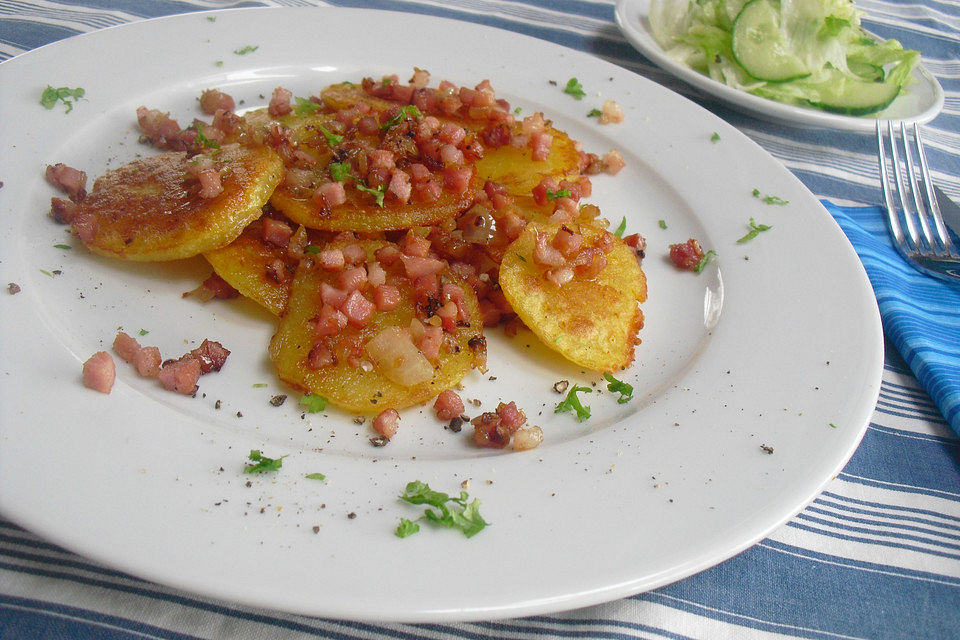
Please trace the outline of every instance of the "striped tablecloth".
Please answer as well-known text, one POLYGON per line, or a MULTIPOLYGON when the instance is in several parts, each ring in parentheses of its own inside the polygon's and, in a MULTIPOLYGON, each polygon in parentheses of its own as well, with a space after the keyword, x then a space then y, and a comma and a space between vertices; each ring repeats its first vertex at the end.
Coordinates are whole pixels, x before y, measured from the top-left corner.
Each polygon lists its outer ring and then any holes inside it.
MULTIPOLYGON (((808 508, 761 543, 708 571, 652 592, 594 607, 547 616, 491 622, 408 625, 323 620, 212 601, 133 578, 65 551, 0 518, 0 639, 267 638, 572 638, 750 638, 773 637, 828 638, 960 638, 960 442, 889 341, 880 399, 863 442, 844 470, 808 508)), ((781 161, 818 197, 846 205, 880 203, 873 136, 833 131, 792 129, 756 120, 730 110, 672 79, 631 48, 613 24, 613 0, 333 0, 330 5, 357 6, 442 16, 520 32, 594 54, 674 89, 728 120, 781 161)), ((925 130, 935 182, 960 202, 960 5, 954 0, 859 0, 868 30, 923 52, 925 64, 946 90, 946 108, 925 130)), ((0 0, 0 61, 65 37, 145 18, 199 10, 248 6, 300 6, 320 4, 306 0, 219 2, 211 0, 94 0, 87 2, 0 0)), ((960 331, 960 308, 942 314, 952 331, 960 331)))

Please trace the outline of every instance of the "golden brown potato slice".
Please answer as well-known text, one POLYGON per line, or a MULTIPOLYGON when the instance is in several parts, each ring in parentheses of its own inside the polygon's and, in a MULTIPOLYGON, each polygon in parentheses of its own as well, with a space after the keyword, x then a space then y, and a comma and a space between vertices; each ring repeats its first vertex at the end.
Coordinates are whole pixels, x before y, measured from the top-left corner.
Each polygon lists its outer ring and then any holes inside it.
MULTIPOLYGON (((265 240, 263 231, 264 219, 260 218, 251 223, 235 241, 224 247, 206 252, 204 256, 220 277, 243 295, 251 299, 278 316, 284 311, 289 295, 290 287, 299 259, 296 253, 265 240)), ((301 249, 312 245, 315 251, 328 241, 318 232, 302 230, 297 231, 292 242, 305 245, 301 249)))
POLYGON ((270 149, 226 145, 211 154, 215 167, 220 173, 223 192, 212 198, 201 197, 199 180, 188 172, 186 153, 174 152, 143 158, 108 172, 96 180, 92 190, 82 202, 74 227, 89 249, 97 254, 137 261, 159 261, 186 258, 226 245, 236 239, 247 225, 261 214, 261 209, 281 179, 283 166, 280 157, 270 149))
POLYGON ((398 103, 375 97, 363 91, 361 86, 349 82, 345 82, 328 86, 322 90, 320 96, 326 106, 333 110, 347 109, 361 102, 369 104, 375 111, 384 111, 398 105, 398 103))
POLYGON ((533 256, 538 233, 552 239, 561 225, 531 223, 508 249, 501 264, 499 282, 505 296, 524 323, 549 347, 575 363, 594 370, 611 372, 624 368, 632 362, 638 331, 643 327, 643 314, 637 305, 646 300, 646 280, 634 253, 618 238, 595 226, 581 225, 577 230, 584 235, 584 247, 596 246, 605 233, 612 239, 612 248, 605 256, 607 264, 595 277, 587 279, 577 276, 560 287, 543 277, 547 268, 536 263, 533 256))
MULTIPOLYGON (((549 132, 554 138, 547 158, 542 161, 533 161, 530 147, 516 148, 509 144, 495 148, 486 148, 484 157, 477 162, 477 170, 482 182, 489 180, 504 185, 510 194, 516 196, 527 195, 546 177, 553 177, 557 179, 576 177, 579 172, 579 154, 572 139, 564 132, 548 127, 549 132)), ((513 126, 515 136, 520 132, 520 124, 516 122, 513 126)))
MULTIPOLYGON (((324 270, 304 259, 294 278, 288 303, 277 331, 270 343, 270 356, 281 380, 302 391, 322 396, 338 407, 361 413, 377 413, 388 408, 398 409, 421 403, 458 383, 472 367, 485 368, 486 353, 477 298, 469 286, 463 286, 464 300, 469 311, 469 320, 458 325, 454 333, 444 332, 438 358, 424 367, 423 355, 413 344, 407 332, 414 317, 423 317, 422 307, 418 310, 413 283, 406 276, 400 260, 386 267, 386 284, 398 288, 401 298, 398 305, 391 311, 375 311, 362 329, 349 324, 333 336, 319 339, 311 321, 317 319, 323 307, 321 284, 337 286, 339 273, 324 270), (392 367, 398 362, 379 362, 372 354, 371 343, 385 347, 399 345, 393 359, 409 358, 401 372, 392 367), (310 365, 311 353, 319 345, 333 353, 335 361, 316 367, 310 365), (420 381, 408 386, 397 382, 409 375, 420 381)), ((370 260, 374 250, 387 243, 377 241, 364 241, 370 260)), ((450 283, 462 284, 445 270, 440 277, 450 283)))

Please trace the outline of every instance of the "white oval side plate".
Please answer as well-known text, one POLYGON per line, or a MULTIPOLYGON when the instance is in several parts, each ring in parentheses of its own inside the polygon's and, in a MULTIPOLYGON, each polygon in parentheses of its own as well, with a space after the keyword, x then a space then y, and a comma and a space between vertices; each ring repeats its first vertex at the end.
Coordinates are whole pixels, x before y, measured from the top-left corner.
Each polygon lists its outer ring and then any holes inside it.
POLYGON ((723 101, 740 110, 767 120, 803 127, 822 127, 869 133, 875 131, 876 120, 889 120, 923 124, 935 118, 944 106, 944 93, 937 79, 920 64, 913 72, 914 83, 887 108, 877 113, 860 117, 831 113, 817 109, 785 104, 750 94, 726 85, 673 60, 665 54, 651 33, 648 17, 651 0, 617 0, 615 12, 617 24, 629 42, 653 63, 691 85, 723 101))

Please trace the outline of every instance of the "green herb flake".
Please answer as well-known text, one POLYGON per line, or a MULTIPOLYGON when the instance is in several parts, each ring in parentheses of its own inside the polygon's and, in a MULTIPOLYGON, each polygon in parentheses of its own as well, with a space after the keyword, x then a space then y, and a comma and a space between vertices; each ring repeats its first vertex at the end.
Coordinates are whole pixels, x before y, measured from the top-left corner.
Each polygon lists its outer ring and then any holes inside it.
POLYGON ((402 518, 395 531, 395 535, 400 538, 405 538, 419 532, 420 528, 419 524, 406 518, 402 518))
POLYGON ((612 375, 608 373, 604 373, 604 377, 609 383, 607 387, 609 391, 619 393, 618 403, 623 404, 628 402, 633 399, 632 395, 633 391, 632 385, 618 380, 612 375))
POLYGON ((384 200, 386 189, 386 185, 381 185, 375 189, 366 186, 358 183, 356 186, 358 190, 373 195, 376 201, 376 204, 380 207, 384 207, 384 200))
POLYGON ((65 109, 65 113, 69 113, 72 109, 75 102, 84 96, 85 90, 79 87, 77 88, 61 87, 57 88, 47 85, 41 95, 40 104, 48 110, 53 109, 57 102, 63 102, 65 109))
POLYGON ((321 125, 318 124, 317 127, 325 137, 328 144, 331 148, 335 147, 341 143, 343 139, 342 135, 335 134, 329 131, 321 125))
POLYGON ((785 205, 790 202, 774 195, 761 194, 760 190, 755 188, 752 192, 753 197, 760 199, 766 204, 771 205, 785 205))
POLYGON ((599 109, 593 108, 595 109, 591 109, 587 114, 587 117, 598 117, 602 116, 602 111, 599 109))
POLYGON ((759 235, 759 233, 766 231, 772 228, 772 226, 763 224, 757 224, 752 216, 749 220, 750 231, 745 235, 736 241, 738 243, 745 243, 753 239, 759 235))
POLYGON ((590 407, 583 405, 576 394, 579 392, 592 393, 592 388, 574 385, 569 391, 565 399, 556 405, 555 413, 559 413, 572 411, 576 413, 578 422, 582 422, 590 417, 590 407))
POLYGON ((216 149, 220 149, 220 144, 217 142, 206 137, 203 132, 203 125, 197 121, 196 127, 197 135, 197 139, 201 146, 208 148, 216 149))
POLYGON ((322 411, 326 408, 328 401, 322 396, 311 394, 306 394, 300 397, 299 405, 303 407, 308 413, 316 413, 322 411))
POLYGON ((380 125, 381 131, 384 131, 398 124, 409 117, 414 118, 420 118, 422 115, 418 108, 414 105, 405 105, 400 109, 398 113, 388 120, 380 125))
POLYGON ((138 333, 141 336, 145 336, 150 333, 149 332, 149 331, 145 329, 140 329, 138 333))
POLYGON ((706 266, 711 260, 717 256, 717 253, 713 250, 709 250, 700 260, 694 268, 694 272, 698 274, 702 272, 706 266))
POLYGON ((274 472, 279 470, 282 466, 282 460, 285 456, 275 459, 270 458, 263 456, 260 450, 251 450, 248 459, 255 464, 246 464, 243 470, 244 473, 255 473, 274 472))
POLYGON ((323 473, 315 472, 306 475, 305 478, 313 480, 325 481, 326 477, 323 473))
POLYGON ((572 96, 577 100, 581 100, 586 94, 581 83, 575 77, 571 77, 563 90, 563 92, 572 96))
POLYGON ((561 198, 571 198, 571 192, 567 189, 561 189, 556 191, 552 191, 548 189, 546 191, 546 196, 549 201, 555 200, 561 198))
POLYGON ((304 253, 314 255, 319 254, 321 250, 319 246, 313 245, 309 245, 305 248, 304 253))
POLYGON ((667 229, 667 225, 665 221, 666 220, 661 219, 659 221, 658 219, 658 224, 659 228, 665 230, 667 229))
POLYGON ((716 132, 714 132, 710 138, 710 141, 713 143, 719 142, 721 139, 720 135, 716 132))
POLYGON ((829 423, 829 425, 830 427, 835 429, 839 427, 833 423, 829 423))
POLYGON ((626 229, 626 220, 624 216, 621 222, 618 226, 614 233, 615 237, 621 238, 626 229))
POLYGON ((294 113, 297 115, 308 115, 313 113, 322 108, 322 105, 307 98, 295 97, 294 100, 296 104, 294 108, 294 113))
POLYGON ((522 109, 521 107, 517 107, 513 110, 513 114, 516 116, 518 116, 522 113, 522 109))
POLYGON ((40 269, 40 272, 45 275, 52 278, 53 277, 54 277, 52 273, 46 270, 42 269, 40 269))
POLYGON ((218 60, 213 64, 218 67, 222 67, 224 63, 222 60, 218 60))
POLYGON ((252 52, 256 51, 259 47, 259 45, 254 46, 252 45, 247 45, 242 48, 234 51, 235 55, 245 55, 252 52))
POLYGON ((253 386, 253 388, 265 388, 269 385, 266 383, 255 383, 251 386, 253 386))
POLYGON ((352 168, 349 162, 343 162, 337 163, 335 162, 328 165, 328 169, 333 180, 339 182, 343 182, 348 177, 352 176, 352 168))
POLYGON ((73 247, 71 245, 61 244, 55 244, 54 247, 55 248, 63 250, 72 250, 73 247))
POLYGON ((208 16, 207 15, 206 20, 210 22, 214 22, 216 21, 216 17, 214 16, 208 16))
MULTIPOLYGON (((434 491, 427 484, 420 481, 414 481, 407 484, 404 492, 400 499, 411 504, 428 506, 418 521, 425 520, 442 527, 459 529, 464 536, 469 538, 478 533, 488 525, 479 512, 480 502, 477 498, 468 502, 469 497, 466 491, 461 491, 459 497, 452 497, 445 493, 434 491)), ((398 537, 407 537, 420 530, 417 522, 402 518, 395 532, 398 537)))

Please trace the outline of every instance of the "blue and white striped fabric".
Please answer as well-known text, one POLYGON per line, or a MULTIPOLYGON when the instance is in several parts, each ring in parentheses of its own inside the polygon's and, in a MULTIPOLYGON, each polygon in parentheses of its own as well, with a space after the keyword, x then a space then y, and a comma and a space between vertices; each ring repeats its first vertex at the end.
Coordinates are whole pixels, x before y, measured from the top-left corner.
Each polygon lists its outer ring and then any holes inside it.
MULTIPOLYGON (((334 0, 328 4, 431 14, 513 30, 594 54, 671 87, 728 120, 780 160, 816 195, 846 206, 827 205, 862 256, 877 291, 889 340, 880 398, 864 440, 850 462, 811 505, 770 537, 734 558, 700 574, 655 591, 599 606, 549 616, 460 624, 386 625, 317 619, 210 600, 127 576, 59 548, 0 518, 0 640, 44 638, 126 640, 137 638, 349 639, 522 638, 640 638, 677 640, 691 638, 960 638, 960 442, 943 413, 957 426, 960 355, 960 295, 951 296, 891 257, 877 207, 881 194, 872 136, 820 130, 795 130, 753 119, 706 98, 657 69, 629 46, 613 24, 613 0, 334 0), (901 318, 903 313, 927 314, 941 325, 940 355, 914 341, 901 318), (906 353, 911 366, 938 359, 954 368, 934 392, 942 413, 897 352, 906 353)), ((857 0, 870 17, 863 22, 871 31, 922 51, 926 67, 938 77, 946 92, 945 111, 924 129, 935 182, 960 202, 960 4, 953 0, 857 0)), ((244 2, 205 0, 0 0, 0 61, 55 40, 148 17, 224 7, 317 5, 309 0, 252 0, 244 2)))

